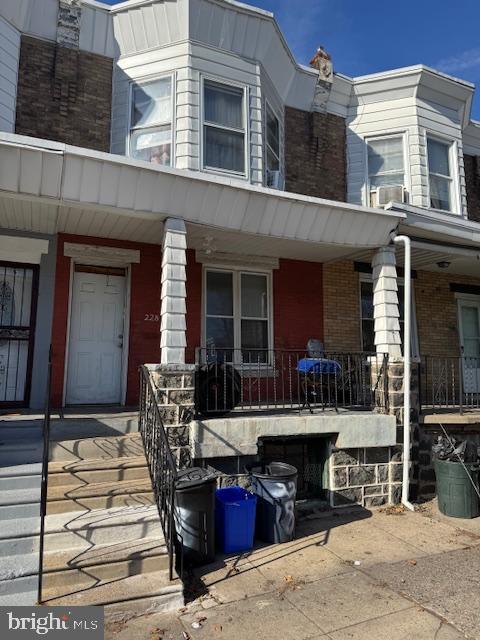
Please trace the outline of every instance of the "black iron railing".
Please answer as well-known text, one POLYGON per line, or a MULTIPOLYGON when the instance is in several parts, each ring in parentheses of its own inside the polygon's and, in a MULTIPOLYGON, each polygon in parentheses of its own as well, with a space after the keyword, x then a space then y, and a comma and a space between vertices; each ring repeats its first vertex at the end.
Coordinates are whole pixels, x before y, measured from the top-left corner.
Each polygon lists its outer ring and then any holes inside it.
POLYGON ((457 410, 461 413, 466 410, 480 409, 480 358, 468 357, 448 357, 422 356, 420 366, 419 380, 420 396, 420 403, 422 411, 435 410, 457 410))
POLYGON ((173 579, 175 544, 174 507, 175 487, 177 476, 177 467, 167 437, 157 402, 156 391, 151 381, 148 369, 144 365, 140 369, 140 391, 139 430, 141 434, 155 498, 169 556, 169 579, 173 579))
POLYGON ((310 354, 304 349, 255 349, 213 348, 209 347, 196 349, 197 378, 196 383, 196 410, 198 415, 222 415, 234 410, 273 410, 304 409, 311 410, 320 408, 371 409, 385 405, 387 395, 385 391, 386 373, 386 356, 364 353, 334 353, 310 354))
POLYGON ((47 508, 48 478, 49 449, 50 437, 51 393, 51 377, 52 367, 51 346, 50 346, 47 370, 47 383, 43 430, 43 452, 42 461, 41 484, 40 515, 39 557, 37 597, 38 604, 42 604, 43 573, 44 553, 45 519, 47 508))

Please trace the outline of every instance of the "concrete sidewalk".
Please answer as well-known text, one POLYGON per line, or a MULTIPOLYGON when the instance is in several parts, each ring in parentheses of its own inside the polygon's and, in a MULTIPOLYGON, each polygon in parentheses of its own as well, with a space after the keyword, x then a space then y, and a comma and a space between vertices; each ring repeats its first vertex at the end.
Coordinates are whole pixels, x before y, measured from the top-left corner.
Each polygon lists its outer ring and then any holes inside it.
POLYGON ((190 583, 190 603, 175 615, 154 615, 108 624, 106 638, 118 640, 183 640, 187 639, 252 640, 305 640, 309 639, 354 640, 451 640, 480 637, 480 522, 469 521, 464 529, 464 521, 442 519, 432 507, 416 513, 395 509, 366 510, 359 508, 346 511, 312 514, 299 523, 296 540, 288 544, 260 547, 248 554, 225 558, 198 571, 190 583))

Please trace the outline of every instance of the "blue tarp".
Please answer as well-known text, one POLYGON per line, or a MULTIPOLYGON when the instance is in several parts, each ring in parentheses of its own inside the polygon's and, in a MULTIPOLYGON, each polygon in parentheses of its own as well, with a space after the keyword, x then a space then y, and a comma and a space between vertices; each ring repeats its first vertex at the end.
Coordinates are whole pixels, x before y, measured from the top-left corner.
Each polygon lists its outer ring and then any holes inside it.
POLYGON ((299 360, 297 366, 297 371, 307 374, 316 374, 333 375, 341 373, 341 366, 337 361, 325 358, 304 358, 299 360))

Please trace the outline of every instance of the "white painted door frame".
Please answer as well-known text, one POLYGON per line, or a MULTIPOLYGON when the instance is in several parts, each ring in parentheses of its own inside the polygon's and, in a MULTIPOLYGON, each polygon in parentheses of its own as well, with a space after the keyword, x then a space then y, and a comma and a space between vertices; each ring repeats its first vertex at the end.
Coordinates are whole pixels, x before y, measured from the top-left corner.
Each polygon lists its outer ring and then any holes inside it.
POLYGON ((126 401, 127 384, 128 374, 128 361, 130 334, 131 283, 131 263, 126 263, 122 260, 102 258, 100 262, 97 258, 90 258, 72 257, 70 268, 69 291, 67 323, 67 333, 64 366, 64 376, 63 385, 62 406, 65 406, 66 402, 69 358, 71 331, 72 301, 73 293, 73 281, 76 264, 81 264, 108 267, 120 267, 126 269, 126 282, 124 312, 124 333, 122 354, 121 395, 120 405, 125 407, 126 401))
MULTIPOLYGON (((465 393, 480 393, 480 366, 474 367, 475 373, 472 372, 472 368, 467 367, 467 357, 464 352, 464 346, 465 342, 464 331, 462 320, 462 307, 467 305, 477 309, 479 324, 480 322, 480 296, 467 294, 457 294, 457 311, 459 335, 462 359, 463 389, 465 393)), ((480 361, 476 365, 480 365, 480 361)), ((477 338, 480 340, 480 336, 477 338)))

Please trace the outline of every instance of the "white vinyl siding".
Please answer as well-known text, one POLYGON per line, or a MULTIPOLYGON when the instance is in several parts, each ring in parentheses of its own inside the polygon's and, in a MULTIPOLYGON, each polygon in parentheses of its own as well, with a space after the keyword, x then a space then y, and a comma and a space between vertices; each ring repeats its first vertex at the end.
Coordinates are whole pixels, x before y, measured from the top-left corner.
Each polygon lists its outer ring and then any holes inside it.
POLYGON ((19 56, 20 52, 20 33, 6 21, 0 18, 0 131, 14 132, 15 128, 16 100, 19 56))

